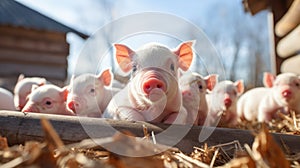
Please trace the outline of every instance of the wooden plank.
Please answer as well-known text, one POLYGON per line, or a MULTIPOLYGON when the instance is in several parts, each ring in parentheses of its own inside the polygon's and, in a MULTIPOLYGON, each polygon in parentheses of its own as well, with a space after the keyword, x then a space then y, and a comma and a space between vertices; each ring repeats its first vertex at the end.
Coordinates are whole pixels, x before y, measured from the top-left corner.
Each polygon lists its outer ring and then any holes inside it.
POLYGON ((281 37, 285 35, 291 31, 297 26, 299 25, 300 21, 300 12, 299 14, 300 8, 300 0, 294 0, 294 1, 290 7, 289 8, 285 15, 280 19, 276 25, 275 30, 277 36, 281 37))
POLYGON ((58 53, 36 52, 32 50, 22 50, 14 49, 4 48, 0 46, 0 61, 3 62, 19 63, 24 64, 33 64, 46 65, 50 65, 66 67, 67 65, 67 55, 65 55, 58 53))
MULTIPOLYGON (((6 111, 0 111, 0 126, 1 124, 0 133, 1 135, 7 137, 10 145, 23 143, 29 140, 37 140, 42 141, 43 137, 43 132, 40 123, 40 119, 41 117, 49 119, 57 133, 65 143, 73 143, 89 138, 93 133, 93 138, 97 137, 98 138, 110 137, 116 133, 116 131, 127 130, 138 136, 143 137, 143 124, 147 127, 149 132, 153 131, 156 136, 156 139, 158 143, 167 145, 177 136, 178 132, 186 131, 191 126, 178 125, 174 125, 176 131, 165 136, 158 136, 169 127, 169 125, 161 124, 156 125, 154 124, 143 122, 137 122, 121 121, 105 119, 90 118, 69 116, 51 115, 45 114, 27 113, 26 115, 20 112, 6 111)), ((221 128, 216 128, 216 129, 208 127, 193 126, 190 130, 175 146, 182 150, 183 152, 190 153, 193 149, 194 146, 201 146, 205 141, 209 145, 214 145, 231 142, 237 139, 242 145, 246 143, 251 145, 254 139, 254 137, 250 131, 245 130, 221 128), (204 142, 199 142, 198 137, 204 129, 213 132, 204 142)), ((282 142, 294 153, 300 153, 300 136, 280 134, 272 134, 281 147, 283 147, 282 142)))
POLYGON ((267 0, 243 0, 242 3, 243 1, 244 8, 245 10, 250 12, 253 16, 254 15, 262 10, 267 9, 267 8, 269 5, 269 1, 267 0))
POLYGON ((297 26, 293 31, 286 36, 282 38, 279 42, 277 46, 277 52, 280 57, 285 58, 294 55, 298 52, 300 51, 300 44, 299 46, 300 38, 300 26, 297 26))
POLYGON ((58 53, 61 55, 67 56, 69 53, 69 45, 66 41, 66 38, 62 41, 55 41, 55 42, 42 37, 39 39, 34 39, 22 37, 19 37, 15 35, 1 35, 0 46, 1 47, 3 47, 11 49, 17 49, 33 51, 38 52, 58 53))
POLYGON ((20 27, 16 27, 0 25, 0 36, 5 35, 15 36, 28 38, 31 39, 38 39, 45 38, 52 41, 64 41, 66 38, 66 33, 53 32, 37 30, 32 29, 28 29, 20 27))
POLYGON ((295 73, 299 75, 300 75, 300 67, 299 69, 300 61, 300 54, 297 55, 285 60, 282 64, 281 69, 282 72, 290 72, 295 73))
POLYGON ((47 78, 52 78, 61 80, 65 80, 67 76, 67 66, 54 66, 38 65, 22 64, 10 63, 0 62, 0 76, 4 77, 11 76, 17 76, 21 73, 25 74, 25 76, 39 76, 47 78))
MULTIPOLYGON (((273 28, 274 28, 279 20, 282 18, 287 11, 289 7, 288 0, 284 1, 280 0, 273 0, 271 4, 271 8, 273 15, 273 22, 269 22, 274 25, 269 26, 273 28)), ((281 39, 281 37, 278 37, 275 33, 274 29, 272 30, 271 30, 274 41, 274 45, 273 50, 274 48, 273 54, 274 52, 276 70, 275 70, 274 74, 278 74, 280 73, 280 69, 281 65, 284 60, 284 58, 279 57, 278 53, 276 52, 277 50, 277 45, 278 43, 281 39)))

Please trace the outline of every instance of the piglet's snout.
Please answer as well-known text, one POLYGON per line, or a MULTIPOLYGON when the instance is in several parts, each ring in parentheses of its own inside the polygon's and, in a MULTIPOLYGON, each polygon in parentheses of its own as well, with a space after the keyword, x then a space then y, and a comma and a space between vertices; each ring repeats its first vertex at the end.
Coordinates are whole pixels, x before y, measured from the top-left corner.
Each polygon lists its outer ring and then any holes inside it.
POLYGON ((145 80, 142 87, 143 87, 143 91, 147 94, 151 94, 149 93, 154 89, 160 89, 164 92, 166 92, 166 85, 162 80, 155 78, 151 78, 146 80, 145 80))
POLYGON ((289 90, 287 89, 282 92, 282 96, 285 98, 291 98, 292 94, 293 93, 289 90))
POLYGON ((182 96, 184 97, 188 97, 187 98, 192 96, 192 94, 190 90, 183 90, 182 92, 182 96))
POLYGON ((24 105, 16 105, 17 107, 16 106, 17 110, 22 110, 24 107, 24 105))
POLYGON ((76 112, 76 108, 80 107, 79 106, 79 103, 75 101, 71 100, 73 101, 68 102, 68 104, 67 104, 69 109, 73 112, 76 112))
POLYGON ((70 110, 75 113, 78 112, 80 112, 84 108, 86 107, 86 103, 85 99, 81 98, 80 98, 76 96, 77 97, 72 97, 71 100, 67 101, 67 105, 70 110))
POLYGON ((40 112, 38 108, 37 108, 32 104, 27 104, 22 110, 22 112, 38 112, 39 113, 40 112))
POLYGON ((232 101, 229 96, 230 95, 225 95, 224 102, 224 104, 227 108, 231 106, 232 102, 232 101))
POLYGON ((225 100, 224 98, 224 103, 226 107, 230 107, 232 103, 232 100, 230 98, 226 98, 225 100))

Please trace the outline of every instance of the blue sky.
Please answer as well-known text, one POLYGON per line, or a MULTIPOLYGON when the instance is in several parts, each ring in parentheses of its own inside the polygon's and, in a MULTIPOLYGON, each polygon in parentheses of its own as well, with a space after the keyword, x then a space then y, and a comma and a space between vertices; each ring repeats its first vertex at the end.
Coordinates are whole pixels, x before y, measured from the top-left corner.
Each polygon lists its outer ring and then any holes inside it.
MULTIPOLYGON (((218 0, 154 0, 107 0, 107 2, 111 2, 111 10, 108 10, 102 6, 101 0, 45 0, 41 1, 35 0, 16 0, 60 22, 85 33, 89 34, 93 34, 103 26, 113 20, 136 13, 152 11, 167 13, 180 17, 194 24, 204 31, 208 36, 211 39, 215 38, 216 30, 223 39, 224 43, 229 39, 236 28, 236 19, 239 19, 240 25, 247 25, 251 26, 251 22, 255 22, 260 16, 266 14, 259 14, 253 17, 243 11, 242 0, 228 0, 224 1, 218 0), (242 17, 240 19, 236 17, 242 17)), ((71 45, 69 60, 69 72, 73 73, 75 66, 73 63, 77 58, 85 44, 83 39, 71 34, 68 37, 68 41, 71 45)), ((223 59, 223 62, 226 67, 230 66, 231 60, 228 56, 232 53, 232 48, 227 46, 221 49, 217 45, 218 51, 223 59)))
MULTIPOLYGON (((109 21, 102 17, 106 14, 104 14, 100 11, 101 9, 97 3, 98 0, 45 0, 41 1, 35 0, 16 0, 32 8, 65 24, 86 32, 92 33, 98 28, 109 21), (89 24, 87 25, 81 25, 81 19, 86 19, 89 24)), ((178 0, 156 0, 152 1, 146 0, 111 0, 114 4, 114 12, 115 16, 114 19, 124 16, 141 12, 152 11, 164 12, 176 15, 192 22, 197 19, 205 17, 205 18, 210 17, 205 15, 206 10, 212 6, 225 4, 232 4, 242 9, 242 4, 241 0, 229 0, 225 2, 217 0, 184 0, 186 1, 178 0)))

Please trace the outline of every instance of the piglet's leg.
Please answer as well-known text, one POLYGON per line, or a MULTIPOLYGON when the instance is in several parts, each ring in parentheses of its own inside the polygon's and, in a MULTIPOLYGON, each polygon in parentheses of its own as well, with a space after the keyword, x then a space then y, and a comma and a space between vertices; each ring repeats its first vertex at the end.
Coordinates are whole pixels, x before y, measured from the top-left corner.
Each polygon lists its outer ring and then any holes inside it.
POLYGON ((167 116, 163 122, 163 123, 170 124, 186 124, 187 118, 187 114, 188 114, 185 108, 183 107, 182 106, 179 112, 174 112, 167 116))
POLYGON ((118 119, 132 121, 145 121, 145 120, 141 113, 135 110, 135 109, 123 107, 119 107, 117 110, 116 114, 117 114, 115 118, 113 119, 118 119))
POLYGON ((162 115, 163 117, 165 112, 164 110, 166 106, 167 100, 167 96, 163 93, 159 91, 158 92, 154 91, 153 92, 155 93, 150 94, 150 100, 153 102, 148 109, 142 112, 144 114, 142 114, 146 120, 147 121, 160 122, 162 119, 162 115))
POLYGON ((163 122, 163 123, 168 124, 172 124, 176 119, 178 115, 178 112, 174 112, 172 113, 166 117, 166 118, 163 122))

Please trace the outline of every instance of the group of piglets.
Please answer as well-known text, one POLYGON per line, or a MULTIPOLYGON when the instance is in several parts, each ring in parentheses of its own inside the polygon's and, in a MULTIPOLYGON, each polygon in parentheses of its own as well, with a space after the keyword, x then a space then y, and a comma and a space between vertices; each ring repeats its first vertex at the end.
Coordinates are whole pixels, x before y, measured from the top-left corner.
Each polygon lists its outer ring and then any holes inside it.
POLYGON ((29 112, 53 114, 68 115, 73 115, 91 117, 101 117, 103 112, 110 100, 115 90, 110 88, 112 77, 112 73, 110 69, 105 69, 100 75, 88 74, 84 74, 71 78, 70 84, 62 88, 48 82, 45 78, 35 77, 24 77, 24 75, 20 75, 14 90, 14 97, 11 93, 9 100, 11 100, 12 104, 11 108, 4 108, 0 106, 0 109, 5 110, 18 110, 24 112, 29 112))
POLYGON ((293 73, 283 73, 276 76, 266 72, 264 74, 263 81, 264 87, 258 87, 251 89, 244 93, 244 85, 243 80, 238 80, 234 82, 226 80, 219 82, 217 80, 218 75, 211 75, 204 77, 196 73, 186 73, 179 78, 182 93, 183 105, 188 112, 188 116, 189 122, 197 125, 235 127, 239 122, 248 121, 269 122, 273 119, 278 118, 278 113, 288 114, 293 110, 296 114, 300 114, 300 76, 293 73))
POLYGON ((24 112, 30 112, 91 117, 108 118, 119 120, 144 121, 156 123, 200 125, 209 126, 235 126, 239 121, 246 120, 251 121, 268 122, 275 117, 278 111, 286 114, 291 110, 300 113, 300 80, 298 75, 290 73, 285 73, 275 76, 269 73, 264 73, 264 87, 251 89, 244 94, 244 84, 243 80, 232 81, 226 80, 218 82, 218 74, 212 74, 205 76, 189 71, 194 56, 193 49, 194 40, 181 43, 177 48, 172 49, 157 43, 150 43, 145 45, 137 50, 133 50, 124 44, 114 44, 115 53, 114 55, 121 71, 130 76, 130 81, 123 87, 113 87, 114 76, 110 69, 106 69, 97 75, 93 74, 82 74, 71 78, 70 83, 63 88, 53 85, 44 78, 20 76, 14 90, 14 95, 6 90, 0 90, 0 99, 3 100, 0 105, 0 110, 18 110, 24 112))

